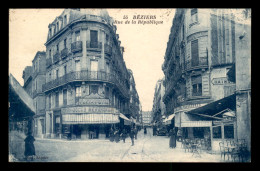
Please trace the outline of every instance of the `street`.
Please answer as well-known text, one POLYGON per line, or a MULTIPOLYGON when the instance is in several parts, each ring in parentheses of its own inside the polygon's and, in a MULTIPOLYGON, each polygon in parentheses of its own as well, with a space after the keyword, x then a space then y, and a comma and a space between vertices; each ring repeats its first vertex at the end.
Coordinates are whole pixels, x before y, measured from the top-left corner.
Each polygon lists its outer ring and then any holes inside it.
POLYGON ((131 140, 128 136, 124 144, 122 140, 118 143, 107 140, 101 140, 97 139, 91 140, 71 140, 71 141, 56 139, 36 139, 35 143, 36 155, 33 162, 223 162, 221 159, 219 154, 210 154, 206 152, 202 151, 200 155, 194 155, 190 152, 186 152, 181 148, 181 144, 177 141, 177 147, 174 149, 169 148, 169 137, 165 136, 152 136, 152 129, 147 129, 147 133, 148 134, 144 135, 143 130, 139 131, 137 140, 135 140, 135 145, 131 147, 131 140))

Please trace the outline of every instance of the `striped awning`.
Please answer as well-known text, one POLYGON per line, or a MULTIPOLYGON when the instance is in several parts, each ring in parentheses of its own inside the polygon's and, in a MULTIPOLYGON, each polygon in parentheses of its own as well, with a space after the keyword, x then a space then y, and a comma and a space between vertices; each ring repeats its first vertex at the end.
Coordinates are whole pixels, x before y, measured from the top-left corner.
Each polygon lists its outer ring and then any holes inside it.
POLYGON ((173 115, 170 115, 166 118, 165 118, 163 122, 167 125, 170 124, 171 124, 171 120, 174 118, 175 114, 171 114, 173 115))
POLYGON ((87 114, 83 113, 85 114, 63 114, 62 117, 62 123, 65 124, 108 124, 119 123, 119 116, 116 114, 87 114))

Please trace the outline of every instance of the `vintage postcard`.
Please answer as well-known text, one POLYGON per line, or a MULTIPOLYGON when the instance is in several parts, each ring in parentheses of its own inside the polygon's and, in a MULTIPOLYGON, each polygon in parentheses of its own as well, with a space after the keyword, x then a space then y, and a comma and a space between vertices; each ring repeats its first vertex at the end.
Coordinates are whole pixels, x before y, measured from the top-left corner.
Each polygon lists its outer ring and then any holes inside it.
POLYGON ((9 162, 218 162, 251 162, 251 9, 245 8, 236 9, 200 8, 146 8, 142 9, 128 8, 121 9, 105 8, 27 9, 16 9, 9 9, 9 133, 9 162))

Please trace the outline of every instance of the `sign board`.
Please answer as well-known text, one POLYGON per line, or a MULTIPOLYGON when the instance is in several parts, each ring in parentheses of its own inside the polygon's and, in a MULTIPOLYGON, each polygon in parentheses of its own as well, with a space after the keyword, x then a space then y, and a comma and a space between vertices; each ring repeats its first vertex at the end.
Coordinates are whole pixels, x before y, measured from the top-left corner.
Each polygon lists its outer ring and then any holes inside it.
POLYGON ((232 82, 228 81, 227 77, 221 77, 217 78, 213 78, 212 80, 212 84, 215 85, 221 85, 232 84, 232 82))
POLYGON ((81 98, 83 99, 79 99, 79 105, 109 105, 109 99, 89 99, 83 98, 85 99, 81 98))
POLYGON ((62 114, 66 114, 81 113, 118 113, 118 112, 115 108, 109 107, 95 107, 84 106, 80 107, 72 107, 62 108, 61 111, 62 114))
POLYGON ((204 104, 193 104, 180 106, 175 108, 174 113, 178 112, 186 110, 184 111, 186 111, 200 107, 206 105, 206 103, 202 103, 204 104))

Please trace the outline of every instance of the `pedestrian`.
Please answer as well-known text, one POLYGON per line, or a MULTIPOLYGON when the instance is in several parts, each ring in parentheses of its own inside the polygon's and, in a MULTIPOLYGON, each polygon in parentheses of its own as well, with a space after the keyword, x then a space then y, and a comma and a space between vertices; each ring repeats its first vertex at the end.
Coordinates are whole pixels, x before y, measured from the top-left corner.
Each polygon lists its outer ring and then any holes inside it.
POLYGON ((145 136, 147 134, 147 130, 145 126, 144 131, 145 136))
POLYGON ((28 133, 28 134, 24 141, 25 141, 25 149, 24 154, 27 161, 30 157, 31 161, 33 160, 33 156, 35 155, 35 150, 34 143, 35 139, 34 138, 31 134, 33 133, 29 132, 28 133))
POLYGON ((135 133, 133 128, 131 128, 131 130, 129 134, 130 134, 131 142, 132 142, 132 146, 134 146, 134 139, 135 133))
POLYGON ((172 129, 171 129, 169 133, 170 137, 170 139, 169 144, 170 148, 175 148, 176 146, 176 133, 174 128, 172 129))
POLYGON ((153 126, 153 136, 157 135, 156 134, 157 129, 156 126, 153 126))
POLYGON ((124 128, 121 134, 121 137, 124 143, 125 143, 125 138, 126 140, 127 133, 125 129, 126 128, 124 128))
POLYGON ((113 142, 114 140, 114 131, 112 127, 111 128, 109 134, 110 138, 110 141, 113 142))
POLYGON ((138 131, 136 127, 134 127, 134 133, 135 139, 137 139, 137 135, 138 131))
POLYGON ((115 142, 118 143, 120 140, 120 136, 118 128, 117 128, 114 133, 115 138, 115 142))

